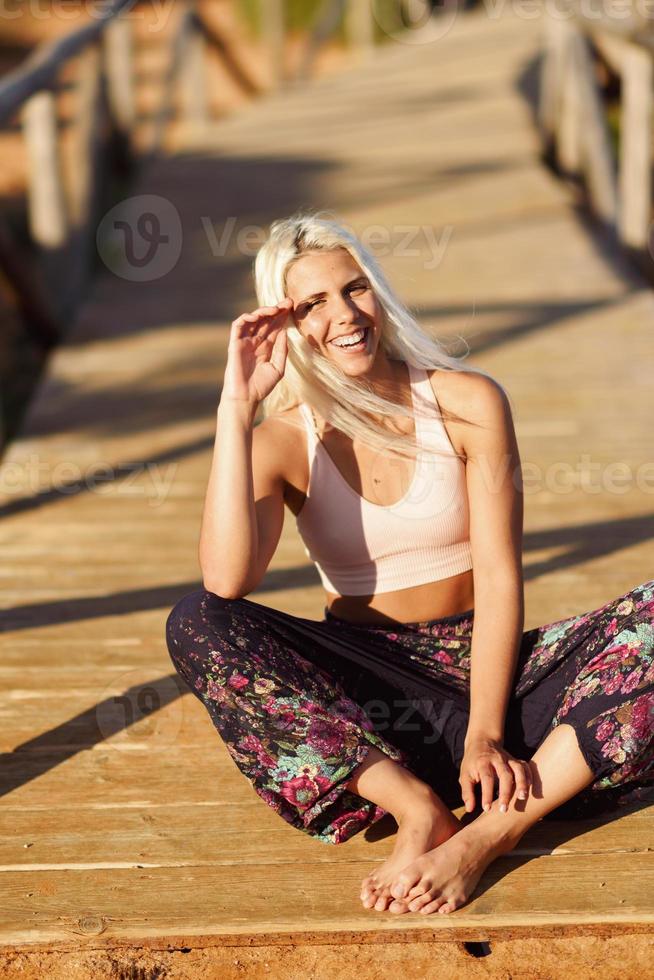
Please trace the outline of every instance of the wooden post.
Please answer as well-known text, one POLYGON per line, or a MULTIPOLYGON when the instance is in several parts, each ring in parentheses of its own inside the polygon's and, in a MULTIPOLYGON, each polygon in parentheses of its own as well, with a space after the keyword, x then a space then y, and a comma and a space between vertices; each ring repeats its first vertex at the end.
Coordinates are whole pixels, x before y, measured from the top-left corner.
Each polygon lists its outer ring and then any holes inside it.
POLYGON ((651 177, 652 171, 652 97, 654 77, 652 52, 635 44, 628 44, 623 61, 621 118, 621 138, 619 176, 619 231, 621 239, 626 245, 639 249, 646 248, 652 215, 651 177))
POLYGON ((574 26, 566 22, 557 22, 560 49, 558 54, 559 60, 560 84, 557 127, 556 154, 558 164, 562 171, 569 174, 578 174, 582 164, 581 138, 582 114, 579 73, 580 65, 574 53, 578 32, 574 26))
POLYGON ((134 96, 134 54, 133 21, 123 14, 118 16, 106 26, 103 37, 104 68, 107 81, 109 106, 117 128, 127 137, 132 131, 136 116, 134 96))
POLYGON ((54 249, 63 246, 67 238, 68 225, 65 192, 63 184, 58 133, 56 102, 54 94, 49 91, 41 91, 30 97, 23 105, 21 111, 21 120, 27 152, 29 174, 28 187, 28 203, 30 232, 35 243, 43 248, 54 249))
POLYGON ((286 24, 285 17, 285 0, 259 0, 260 8, 260 18, 262 34, 262 39, 269 52, 271 81, 273 87, 277 87, 285 78, 284 64, 286 24))
POLYGON ((374 18, 372 10, 372 0, 347 0, 346 15, 346 29, 349 45, 358 52, 358 57, 362 60, 369 58, 374 51, 374 18))
POLYGON ((69 212, 72 224, 76 227, 84 226, 90 219, 90 204, 93 194, 93 183, 96 176, 95 159, 97 155, 96 147, 99 135, 99 102, 102 58, 99 44, 93 43, 79 57, 79 67, 77 79, 76 110, 72 135, 66 185, 69 202, 69 212))
POLYGON ((204 35, 192 19, 188 37, 185 45, 180 68, 181 111, 183 123, 188 133, 195 135, 201 135, 209 120, 208 87, 206 68, 206 40, 204 35))
POLYGON ((617 187, 614 156, 610 142, 603 106, 601 102, 594 76, 593 65, 586 37, 576 31, 572 40, 573 57, 578 85, 580 116, 580 130, 583 136, 583 165, 587 180, 592 205, 598 216, 610 224, 615 226, 618 214, 617 187))
POLYGON ((560 20, 546 15, 542 48, 542 57, 540 70, 538 112, 538 120, 543 138, 549 143, 555 139, 557 129, 564 72, 565 42, 564 26, 560 20))

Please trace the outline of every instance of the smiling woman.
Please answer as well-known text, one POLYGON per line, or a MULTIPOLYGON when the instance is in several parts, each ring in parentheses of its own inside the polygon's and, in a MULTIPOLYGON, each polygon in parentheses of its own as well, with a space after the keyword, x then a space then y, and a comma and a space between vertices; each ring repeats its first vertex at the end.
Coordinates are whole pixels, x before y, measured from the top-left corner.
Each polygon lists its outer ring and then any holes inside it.
POLYGON ((488 862, 513 848, 531 824, 550 814, 577 816, 606 811, 631 801, 654 801, 654 580, 640 584, 595 609, 525 631, 522 564, 522 488, 519 453, 507 394, 490 376, 445 353, 438 341, 423 331, 358 238, 330 217, 305 212, 274 223, 254 265, 259 308, 233 321, 199 542, 204 587, 178 601, 165 623, 169 653, 179 674, 207 709, 231 756, 261 798, 292 826, 326 843, 341 843, 391 812, 399 827, 392 855, 361 882, 363 906, 396 913, 447 913, 467 902, 488 862), (307 555, 315 562, 325 593, 324 619, 311 620, 246 599, 270 566, 282 533, 285 505, 294 513, 307 555), (467 811, 482 811, 463 829, 450 811, 463 800, 467 811), (260 404, 266 417, 253 425, 260 404))

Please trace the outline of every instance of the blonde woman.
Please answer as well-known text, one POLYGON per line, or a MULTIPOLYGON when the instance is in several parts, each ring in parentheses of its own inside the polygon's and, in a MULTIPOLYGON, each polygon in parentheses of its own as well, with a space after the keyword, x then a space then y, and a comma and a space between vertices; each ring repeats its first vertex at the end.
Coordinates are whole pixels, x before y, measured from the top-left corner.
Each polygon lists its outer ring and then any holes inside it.
POLYGON ((530 825, 547 815, 584 816, 652 797, 654 580, 637 586, 597 608, 524 632, 521 463, 507 394, 494 379, 451 355, 422 329, 392 289, 374 258, 357 237, 328 213, 304 212, 274 223, 254 265, 259 308, 232 323, 199 547, 204 587, 179 600, 165 624, 169 653, 179 674, 207 709, 233 760, 261 798, 292 826, 325 843, 343 843, 390 812, 398 825, 393 854, 361 882, 361 902, 375 911, 448 913, 467 902, 488 862, 513 848, 530 825), (325 593, 324 619, 317 621, 289 614, 245 598, 261 582, 279 543, 286 507, 293 513, 308 556, 315 562, 325 593), (462 804, 477 816, 462 825, 450 811, 462 804), (265 418, 253 424, 260 404, 265 418))

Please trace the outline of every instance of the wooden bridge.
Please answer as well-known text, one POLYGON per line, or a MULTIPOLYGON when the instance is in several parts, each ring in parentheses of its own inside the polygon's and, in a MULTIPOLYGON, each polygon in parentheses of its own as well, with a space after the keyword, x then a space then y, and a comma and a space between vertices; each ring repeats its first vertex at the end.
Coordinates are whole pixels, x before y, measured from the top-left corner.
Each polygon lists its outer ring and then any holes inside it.
MULTIPOLYGON (((544 18, 523 18, 507 7, 500 17, 480 8, 460 12, 433 34, 411 33, 329 76, 266 94, 224 119, 187 128, 141 169, 118 213, 133 228, 146 212, 162 249, 148 266, 123 262, 108 237, 82 305, 50 361, 16 438, 5 451, 0 476, 3 529, 2 750, 0 968, 3 976, 248 977, 439 977, 648 976, 654 907, 654 814, 646 808, 612 820, 539 825, 488 871, 470 904, 446 918, 366 912, 358 901, 358 882, 392 847, 392 836, 358 837, 339 847, 325 846, 289 828, 257 798, 231 760, 204 710, 173 673, 164 642, 164 618, 177 598, 200 585, 197 543, 230 321, 256 305, 250 271, 258 239, 273 219, 305 206, 332 208, 371 244, 398 289, 429 329, 460 351, 460 335, 472 346, 471 358, 506 385, 512 396, 525 476, 526 629, 592 608, 652 577, 652 423, 653 301, 649 286, 609 228, 582 208, 579 181, 562 181, 544 164, 539 77, 546 35, 544 18)), ((320 619, 323 593, 288 519, 276 557, 255 599, 281 609, 320 619)))

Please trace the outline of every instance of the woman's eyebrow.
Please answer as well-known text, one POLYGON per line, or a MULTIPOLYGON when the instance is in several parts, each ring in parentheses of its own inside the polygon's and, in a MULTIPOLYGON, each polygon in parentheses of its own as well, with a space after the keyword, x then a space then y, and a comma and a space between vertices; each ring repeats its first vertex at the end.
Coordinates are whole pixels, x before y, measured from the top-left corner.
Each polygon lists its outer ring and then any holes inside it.
MULTIPOLYGON (((321 291, 311 295, 302 300, 298 305, 302 305, 307 303, 313 300, 321 297, 325 295, 325 291, 321 291)), ((360 275, 346 283, 344 288, 346 288, 357 282, 362 281, 368 282, 367 276, 362 276, 360 275)))

